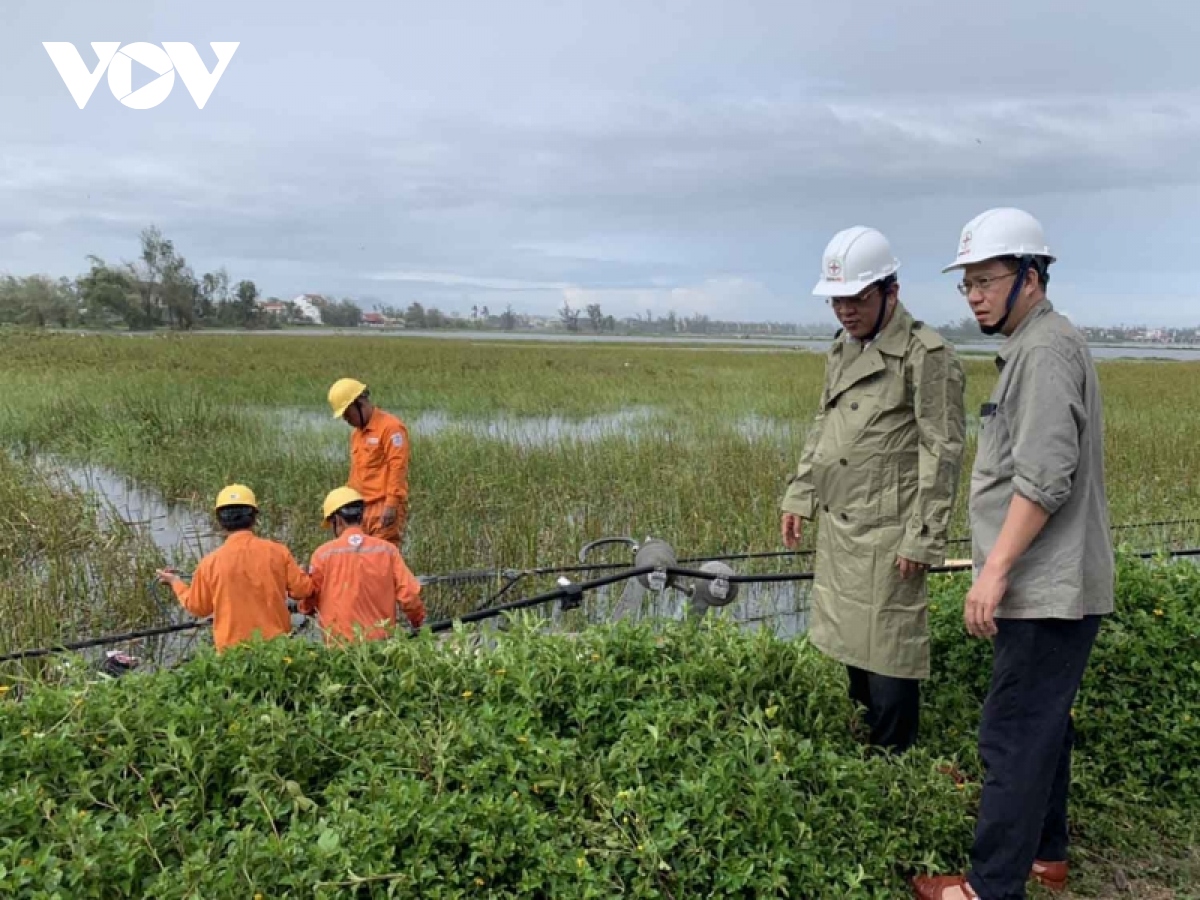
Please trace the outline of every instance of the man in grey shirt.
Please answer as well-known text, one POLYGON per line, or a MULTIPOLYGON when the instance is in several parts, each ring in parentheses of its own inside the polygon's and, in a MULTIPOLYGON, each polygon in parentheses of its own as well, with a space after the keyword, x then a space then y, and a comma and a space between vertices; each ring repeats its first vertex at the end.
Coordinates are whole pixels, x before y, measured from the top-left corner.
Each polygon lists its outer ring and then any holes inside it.
POLYGON ((993 676, 980 727, 979 750, 986 770, 969 875, 914 878, 917 897, 932 900, 1019 900, 1031 876, 1050 888, 1063 889, 1067 878, 1067 798, 1074 731, 1070 714, 1102 617, 1114 610, 1113 560, 1104 481, 1102 408, 1097 374, 1084 338, 1046 299, 1047 267, 1054 261, 1038 221, 1019 209, 991 209, 971 221, 962 232, 957 259, 943 271, 965 269, 960 287, 984 333, 1006 336, 996 360, 1000 378, 980 414, 979 438, 969 494, 975 579, 965 601, 964 620, 971 635, 994 639, 993 676))

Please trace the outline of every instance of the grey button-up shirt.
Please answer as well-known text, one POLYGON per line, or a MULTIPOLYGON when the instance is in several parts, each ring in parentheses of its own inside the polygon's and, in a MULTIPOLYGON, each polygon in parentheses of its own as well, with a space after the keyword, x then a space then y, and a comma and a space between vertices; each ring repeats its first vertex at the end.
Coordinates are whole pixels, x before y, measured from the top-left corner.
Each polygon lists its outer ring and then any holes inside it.
POLYGON ((995 615, 1006 618, 1075 618, 1114 611, 1114 566, 1104 476, 1102 403, 1096 370, 1083 336, 1046 299, 1036 305, 1002 346, 996 361, 1001 374, 988 403, 981 409, 977 453, 971 478, 970 509, 975 574, 979 574, 998 537, 1015 492, 1051 513, 1048 522, 1010 572, 1008 589, 995 615))

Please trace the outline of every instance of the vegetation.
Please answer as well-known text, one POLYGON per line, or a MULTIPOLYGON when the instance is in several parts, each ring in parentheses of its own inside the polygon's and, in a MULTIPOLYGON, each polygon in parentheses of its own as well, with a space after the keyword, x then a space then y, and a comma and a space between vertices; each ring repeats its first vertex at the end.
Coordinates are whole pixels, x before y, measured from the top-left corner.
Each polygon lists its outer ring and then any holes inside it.
MULTIPOLYGON (((924 749, 900 761, 872 758, 853 738, 841 672, 799 642, 740 633, 728 625, 600 628, 575 637, 493 631, 494 646, 478 646, 477 632, 333 652, 292 640, 214 657, 206 650, 176 670, 95 684, 83 668, 38 662, 0 668, 0 714, 0 895, 24 897, 425 896, 764 896, 899 896, 907 870, 963 864, 979 782, 974 736, 988 669, 987 644, 964 638, 960 616, 963 578, 936 579, 935 676, 925 692, 924 749), (936 753, 954 760, 972 778, 962 790, 937 771, 936 753)), ((822 360, 812 353, 729 353, 685 347, 474 345, 401 339, 194 335, 137 337, 0 331, 0 427, 12 454, 0 457, 0 651, 172 620, 179 612, 147 588, 154 565, 194 562, 195 548, 156 548, 142 526, 117 524, 94 497, 45 476, 50 464, 102 467, 152 489, 205 522, 215 490, 233 479, 250 483, 264 502, 263 531, 287 540, 301 559, 328 536, 318 527, 320 498, 346 476, 346 425, 331 419, 323 397, 333 379, 352 373, 413 428, 412 516, 406 557, 417 572, 572 561, 582 543, 604 535, 665 536, 684 554, 778 549, 776 504, 818 397, 822 360)), ((1181 888, 1195 881, 1200 701, 1195 567, 1123 562, 1118 617, 1106 627, 1075 716, 1080 731, 1075 819, 1082 896, 1095 896, 1117 871, 1181 888)), ((1194 453, 1200 421, 1195 364, 1102 363, 1113 522, 1193 517, 1200 508, 1194 453)), ((484 589, 426 588, 434 618, 478 604, 484 589)), ((968 360, 968 411, 978 410, 995 376, 990 362, 968 360)), ((1196 542, 1195 529, 1119 534, 1131 543, 1196 542)), ((963 535, 970 447, 953 530, 963 535)), ((531 578, 510 596, 549 586, 531 578)))
MULTIPOLYGON (((726 624, 605 627, 572 637, 518 629, 483 647, 466 630, 443 643, 429 636, 334 651, 293 639, 239 648, 219 658, 207 651, 173 671, 96 684, 79 675, 60 687, 7 690, 21 702, 0 702, 0 893, 14 897, 637 897, 762 896, 888 898, 902 897, 907 873, 964 866, 980 779, 972 742, 986 681, 988 644, 964 637, 959 612, 966 581, 942 578, 933 616, 939 676, 927 688, 922 747, 897 760, 871 754, 854 739, 854 717, 839 668, 800 642, 752 635, 726 624), (969 776, 962 787, 938 771, 945 756, 969 776)), ((1120 567, 1119 615, 1105 627, 1074 716, 1079 730, 1074 805, 1078 891, 1087 897, 1113 874, 1113 854, 1149 861, 1126 874, 1184 888, 1200 875, 1188 852, 1195 842, 1200 795, 1200 680, 1195 652, 1180 652, 1200 631, 1200 574, 1194 566, 1125 563, 1120 567)))

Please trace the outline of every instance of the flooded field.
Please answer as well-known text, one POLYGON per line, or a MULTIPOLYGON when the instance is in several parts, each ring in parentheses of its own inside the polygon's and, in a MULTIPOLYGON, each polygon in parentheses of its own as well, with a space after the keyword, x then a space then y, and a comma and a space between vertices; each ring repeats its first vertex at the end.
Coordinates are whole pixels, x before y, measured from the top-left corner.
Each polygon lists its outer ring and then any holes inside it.
MULTIPOLYGON (((40 597, 41 626, 11 616, 0 649, 89 635, 100 629, 178 621, 178 605, 147 589, 154 566, 172 563, 186 571, 220 540, 209 512, 216 489, 232 480, 249 483, 261 497, 263 533, 287 542, 302 563, 327 536, 319 527, 321 497, 346 479, 348 427, 330 416, 323 398, 330 382, 348 373, 367 381, 380 405, 405 419, 412 440, 411 523, 404 551, 411 568, 429 580, 425 593, 433 618, 458 614, 495 602, 505 579, 445 583, 431 576, 465 570, 511 570, 574 563, 583 544, 606 536, 661 537, 686 556, 779 551, 777 499, 800 451, 820 389, 823 362, 818 355, 764 347, 757 353, 696 353, 686 347, 349 338, 203 335, 130 340, 117 337, 41 335, 0 339, 0 432, 6 436, 15 501, 6 505, 10 537, 4 587, 12 597, 40 597), (18 488, 34 477, 51 494, 54 528, 24 528, 18 488), (13 564, 23 553, 37 565, 13 564)), ((1200 364, 1114 361, 1102 366, 1110 501, 1114 523, 1168 521, 1175 524, 1118 531, 1116 540, 1138 549, 1200 541, 1200 512, 1200 476, 1194 461, 1200 433, 1200 364)), ((620 585, 595 593, 574 613, 545 612, 554 628, 639 615, 679 618, 684 614, 684 595, 620 585)), ((750 585, 732 606, 708 612, 789 635, 803 632, 807 584, 750 585)), ((991 361, 968 359, 968 412, 978 409, 996 375, 991 361)), ((805 557, 773 557, 733 563, 739 573, 798 571, 808 566, 805 557)), ((502 595, 501 602, 554 588, 554 575, 525 576, 502 595)), ((974 445, 972 428, 952 533, 966 535, 965 484, 974 445)), ((609 550, 605 562, 629 562, 625 551, 609 550)))

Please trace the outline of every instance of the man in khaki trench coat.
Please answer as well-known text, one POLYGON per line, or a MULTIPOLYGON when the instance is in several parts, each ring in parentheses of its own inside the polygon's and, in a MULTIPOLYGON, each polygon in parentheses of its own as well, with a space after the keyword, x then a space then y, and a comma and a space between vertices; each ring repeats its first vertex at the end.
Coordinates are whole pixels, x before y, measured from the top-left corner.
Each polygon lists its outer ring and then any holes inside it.
POLYGON ((929 677, 930 661, 925 575, 929 567, 943 562, 947 529, 959 479, 965 430, 963 369, 953 349, 936 331, 913 319, 900 302, 896 260, 885 237, 874 229, 858 227, 839 232, 827 246, 815 295, 828 297, 842 326, 829 352, 819 410, 781 504, 783 542, 790 548, 799 544, 803 523, 823 514, 818 536, 808 636, 818 649, 848 667, 851 698, 865 706, 871 744, 901 752, 916 742, 919 719, 919 680, 929 677))

